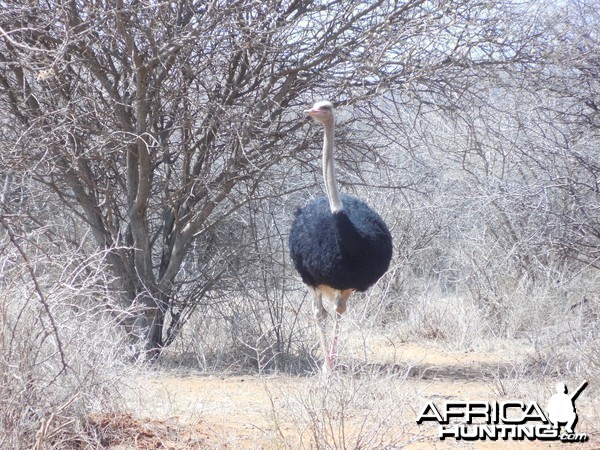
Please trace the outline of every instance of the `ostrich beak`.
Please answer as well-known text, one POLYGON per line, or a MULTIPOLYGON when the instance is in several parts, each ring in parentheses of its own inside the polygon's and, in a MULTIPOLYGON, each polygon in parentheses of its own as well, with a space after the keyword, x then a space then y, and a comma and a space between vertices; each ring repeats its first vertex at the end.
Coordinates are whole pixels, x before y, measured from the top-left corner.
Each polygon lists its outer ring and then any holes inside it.
POLYGON ((312 117, 323 115, 324 115, 324 111, 323 111, 319 109, 308 109, 310 110, 305 110, 304 113, 312 117))

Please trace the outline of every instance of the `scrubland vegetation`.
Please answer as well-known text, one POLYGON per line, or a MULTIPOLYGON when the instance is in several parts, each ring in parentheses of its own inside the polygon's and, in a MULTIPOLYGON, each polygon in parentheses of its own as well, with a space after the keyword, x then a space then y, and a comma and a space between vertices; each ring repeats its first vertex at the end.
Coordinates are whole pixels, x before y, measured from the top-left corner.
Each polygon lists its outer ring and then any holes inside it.
MULTIPOLYGON (((273 445, 333 448, 370 448, 380 445, 405 445, 411 441, 405 408, 391 410, 390 389, 410 403, 415 399, 400 388, 411 372, 402 357, 402 344, 419 343, 458 352, 491 352, 511 342, 524 353, 512 370, 484 376, 496 395, 511 395, 511 379, 535 384, 536 380, 590 380, 586 395, 597 399, 600 372, 600 9, 596 1, 355 1, 107 2, 20 0, 0 3, 0 448, 94 448, 112 445, 116 431, 97 417, 123 412, 124 393, 139 375, 172 368, 203 374, 317 375, 320 358, 308 298, 287 256, 287 237, 294 211, 323 191, 320 170, 320 130, 303 118, 302 109, 324 97, 337 104, 337 156, 339 189, 364 199, 386 219, 395 241, 391 268, 374 289, 351 300, 344 326, 341 373, 326 390, 317 380, 289 398, 283 408, 302 435, 274 425, 273 445), (377 359, 375 340, 387 342, 388 360, 377 359)), ((273 404, 274 423, 283 410, 273 404)))

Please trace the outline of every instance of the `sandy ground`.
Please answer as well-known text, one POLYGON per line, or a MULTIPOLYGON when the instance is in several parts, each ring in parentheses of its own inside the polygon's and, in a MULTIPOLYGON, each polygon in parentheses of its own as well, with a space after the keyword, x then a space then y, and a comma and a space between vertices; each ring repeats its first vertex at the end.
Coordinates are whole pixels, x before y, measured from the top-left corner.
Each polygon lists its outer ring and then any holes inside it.
MULTIPOLYGON (((196 375, 178 372, 163 372, 138 376, 132 382, 126 395, 129 410, 117 415, 98 418, 98 423, 107 429, 115 427, 114 435, 119 437, 110 442, 113 449, 146 448, 184 449, 205 448, 225 449, 330 448, 407 448, 411 449, 476 448, 489 449, 502 448, 600 448, 600 406, 596 398, 599 388, 585 390, 576 402, 580 419, 576 431, 588 433, 589 439, 585 444, 536 441, 468 441, 452 439, 441 441, 437 435, 437 425, 416 425, 416 417, 429 400, 440 404, 446 400, 537 400, 544 409, 554 387, 555 379, 535 379, 528 375, 522 363, 523 353, 510 348, 498 348, 492 352, 455 353, 430 346, 403 344, 387 350, 394 353, 392 365, 382 342, 375 357, 367 364, 353 364, 351 369, 344 367, 327 380, 319 374, 304 376, 274 375, 196 375)), ((569 385, 578 384, 583 380, 563 380, 569 385)))

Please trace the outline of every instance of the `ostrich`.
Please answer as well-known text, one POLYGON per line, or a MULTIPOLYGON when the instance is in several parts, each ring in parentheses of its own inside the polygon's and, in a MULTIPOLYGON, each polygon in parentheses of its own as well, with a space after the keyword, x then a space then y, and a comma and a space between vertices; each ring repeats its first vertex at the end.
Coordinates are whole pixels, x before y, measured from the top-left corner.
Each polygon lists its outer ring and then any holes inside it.
POLYGON ((313 311, 319 330, 321 345, 325 360, 323 369, 326 374, 334 370, 338 335, 338 321, 345 311, 348 298, 355 291, 365 291, 377 281, 388 269, 392 254, 392 239, 387 226, 380 216, 359 199, 338 192, 335 176, 334 155, 334 122, 333 105, 327 101, 320 101, 304 112, 324 126, 324 137, 322 161, 326 196, 318 198, 297 211, 291 230, 289 241, 290 253, 296 269, 313 296, 313 311), (328 346, 325 328, 327 312, 323 305, 323 297, 332 302, 335 312, 331 346, 328 346))

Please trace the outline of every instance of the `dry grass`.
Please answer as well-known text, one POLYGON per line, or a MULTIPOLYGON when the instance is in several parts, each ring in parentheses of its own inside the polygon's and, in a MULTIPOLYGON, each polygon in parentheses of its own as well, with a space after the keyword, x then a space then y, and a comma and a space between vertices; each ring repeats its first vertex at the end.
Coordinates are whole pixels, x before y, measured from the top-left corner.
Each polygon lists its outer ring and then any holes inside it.
MULTIPOLYGON (((440 442, 435 424, 416 425, 416 417, 427 401, 464 400, 536 400, 543 408, 553 392, 556 378, 539 374, 532 369, 527 358, 530 346, 509 340, 497 344, 494 351, 451 351, 433 343, 424 344, 389 342, 390 337, 373 333, 368 338, 352 329, 347 333, 345 350, 339 370, 326 380, 318 372, 308 376, 292 376, 279 373, 268 375, 245 374, 199 375, 193 371, 161 371, 136 377, 130 384, 130 389, 126 396, 128 407, 135 419, 142 422, 150 418, 179 431, 178 436, 189 436, 192 429, 205 448, 319 448, 324 449, 347 448, 464 448, 465 443, 454 441, 440 442), (353 355, 362 352, 365 346, 374 357, 368 364, 353 355)), ((576 402, 581 419, 577 429, 590 435, 590 444, 569 448, 593 448, 600 438, 599 388, 590 386, 576 402)), ((525 448, 560 448, 563 443, 531 442, 519 446, 525 448)), ((561 379, 571 387, 580 384, 579 377, 572 376, 561 379)), ((178 445, 172 448, 189 448, 182 437, 178 442, 172 433, 170 440, 178 445)))
MULTIPOLYGON (((101 448, 122 449, 152 450, 161 449, 183 449, 202 448, 206 440, 206 436, 200 427, 181 427, 171 421, 146 418, 139 419, 133 417, 131 413, 118 413, 114 414, 96 414, 88 417, 86 429, 88 435, 94 438, 95 443, 101 448)), ((89 446, 88 442, 78 445, 84 449, 89 446)))
POLYGON ((410 394, 406 388, 404 377, 399 375, 371 375, 356 377, 339 372, 328 379, 317 377, 296 388, 276 393, 283 401, 275 402, 270 391, 273 411, 273 430, 276 446, 282 448, 346 449, 350 448, 359 449, 403 447, 418 438, 413 426, 406 419, 414 400, 414 394, 410 394))
POLYGON ((94 446, 99 442, 88 431, 88 416, 101 411, 107 413, 118 408, 120 386, 133 367, 124 361, 124 335, 113 317, 106 312, 106 299, 99 287, 104 273, 101 255, 75 265, 73 255, 63 255, 64 259, 45 255, 35 262, 35 271, 30 270, 33 264, 30 260, 22 265, 14 264, 15 256, 7 251, 4 257, 0 310, 2 318, 0 331, 0 448, 21 449, 72 448, 94 446), (65 260, 73 263, 65 267, 65 260))
POLYGON ((0 376, 0 448, 324 448, 362 448, 440 445, 433 428, 415 425, 417 410, 429 399, 534 399, 544 405, 558 379, 573 387, 586 378, 591 384, 577 404, 582 416, 579 428, 597 439, 600 420, 598 405, 600 378, 597 279, 590 276, 561 285, 539 284, 537 290, 523 283, 493 305, 464 292, 445 292, 434 285, 408 292, 395 292, 393 276, 366 295, 354 295, 341 327, 340 368, 330 379, 324 380, 319 372, 321 359, 316 330, 305 295, 300 291, 280 295, 277 306, 235 297, 217 305, 200 309, 178 341, 166 351, 159 367, 136 367, 124 361, 125 335, 104 307, 110 297, 100 258, 66 270, 55 260, 36 273, 37 289, 23 268, 5 272, 0 300, 2 314, 0 376), (274 326, 272 311, 286 311, 274 326), (45 308, 35 290, 42 289, 45 308), (71 274, 85 272, 87 276, 79 279, 71 274))

